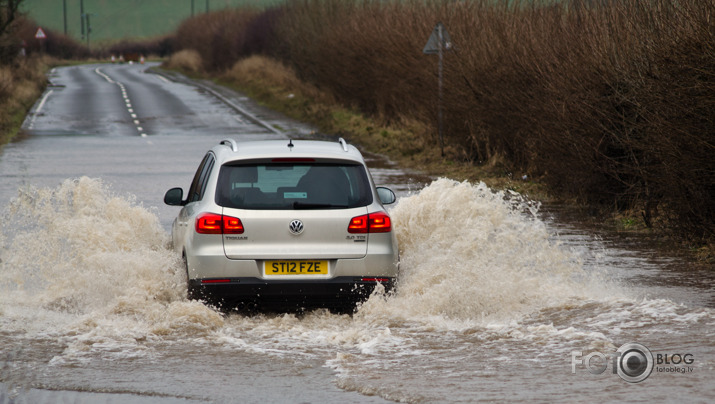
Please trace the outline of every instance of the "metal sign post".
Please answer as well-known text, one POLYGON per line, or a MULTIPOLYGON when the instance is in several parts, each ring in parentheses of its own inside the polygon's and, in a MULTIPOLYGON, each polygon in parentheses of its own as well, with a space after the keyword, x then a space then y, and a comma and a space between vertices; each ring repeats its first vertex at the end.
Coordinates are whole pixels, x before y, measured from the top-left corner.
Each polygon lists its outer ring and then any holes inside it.
POLYGON ((449 34, 443 24, 441 22, 436 25, 425 46, 423 49, 423 54, 438 54, 438 130, 441 154, 444 158, 443 114, 443 59, 444 51, 452 50, 452 43, 449 34))

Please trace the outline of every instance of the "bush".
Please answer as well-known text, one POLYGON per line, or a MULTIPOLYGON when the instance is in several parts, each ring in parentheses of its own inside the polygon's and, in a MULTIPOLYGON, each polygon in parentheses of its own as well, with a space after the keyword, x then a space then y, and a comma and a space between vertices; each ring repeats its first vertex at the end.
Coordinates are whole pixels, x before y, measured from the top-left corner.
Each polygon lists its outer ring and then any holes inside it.
POLYGON ((203 71, 201 55, 197 51, 190 49, 184 49, 172 55, 166 63, 166 67, 172 69, 176 69, 191 73, 197 73, 203 71))
POLYGON ((0 66, 0 146, 13 138, 15 134, 20 127, 27 112, 35 101, 41 95, 46 79, 44 74, 48 62, 43 58, 35 56, 16 58, 10 65, 0 66))
POLYGON ((203 14, 183 22, 179 27, 175 36, 175 45, 177 50, 190 49, 197 51, 201 56, 204 68, 209 71, 219 72, 231 67, 240 57, 248 56, 246 28, 257 12, 250 10, 234 10, 229 9, 216 12, 203 14))

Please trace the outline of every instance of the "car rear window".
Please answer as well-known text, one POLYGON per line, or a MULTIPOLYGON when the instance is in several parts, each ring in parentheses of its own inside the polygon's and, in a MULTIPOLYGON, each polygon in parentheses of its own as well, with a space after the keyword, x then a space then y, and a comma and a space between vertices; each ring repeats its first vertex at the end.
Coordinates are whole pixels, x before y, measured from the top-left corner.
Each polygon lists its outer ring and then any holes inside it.
POLYGON ((294 163, 229 164, 222 166, 219 174, 216 201, 220 206, 242 209, 265 209, 269 210, 300 209, 342 209, 366 206, 372 203, 372 194, 364 165, 348 163, 344 164, 306 163, 294 163))

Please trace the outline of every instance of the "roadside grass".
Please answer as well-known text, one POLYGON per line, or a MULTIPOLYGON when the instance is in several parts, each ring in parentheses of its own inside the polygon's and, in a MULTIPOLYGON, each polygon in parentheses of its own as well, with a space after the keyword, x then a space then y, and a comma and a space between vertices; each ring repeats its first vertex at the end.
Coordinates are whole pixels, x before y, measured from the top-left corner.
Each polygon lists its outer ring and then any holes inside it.
POLYGON ((173 69, 186 74, 195 74, 203 71, 201 56, 198 52, 192 49, 184 49, 173 54, 164 62, 164 66, 169 69, 173 69))
POLYGON ((415 120, 404 119, 399 122, 388 122, 361 112, 356 108, 349 108, 337 102, 333 96, 298 78, 294 70, 275 59, 264 56, 252 56, 235 63, 230 70, 218 76, 217 82, 242 92, 265 106, 283 113, 292 118, 313 124, 323 132, 341 136, 370 152, 384 155, 404 168, 420 171, 428 175, 449 177, 457 180, 482 181, 493 188, 513 190, 531 198, 543 201, 551 199, 543 184, 528 178, 522 179, 523 174, 515 175, 496 158, 484 165, 476 165, 461 154, 458 148, 448 146, 442 158, 435 134, 430 133, 431 128, 415 120))
POLYGON ((45 74, 49 67, 52 59, 47 57, 28 57, 30 58, 19 59, 7 66, 0 66, 0 147, 9 142, 16 136, 24 120, 27 113, 44 90, 47 80, 45 74))

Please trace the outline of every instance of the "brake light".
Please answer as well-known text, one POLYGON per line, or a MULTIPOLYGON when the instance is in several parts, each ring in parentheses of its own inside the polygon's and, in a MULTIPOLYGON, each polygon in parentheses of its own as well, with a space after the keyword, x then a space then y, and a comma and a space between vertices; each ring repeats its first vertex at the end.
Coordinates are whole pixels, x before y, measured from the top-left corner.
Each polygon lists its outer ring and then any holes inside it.
POLYGON ((348 228, 348 233, 382 233, 391 231, 391 220, 388 214, 384 212, 378 212, 355 217, 351 219, 348 228))
POLYGON ((196 232, 203 234, 221 234, 222 230, 222 215, 215 214, 209 213, 204 213, 199 215, 196 219, 196 232))
POLYGON ((224 234, 243 234, 244 230, 241 220, 237 218, 228 216, 223 216, 223 220, 224 234))
POLYGON ((202 234, 242 234, 244 230, 241 220, 237 218, 213 213, 202 213, 197 217, 195 225, 196 232, 202 234))
POLYGON ((390 216, 383 212, 376 212, 378 213, 368 214, 369 230, 370 233, 376 233, 391 232, 391 221, 390 216))
POLYGON ((365 215, 352 218, 349 225, 348 230, 349 233, 368 233, 368 224, 367 226, 368 219, 368 215, 365 215))
POLYGON ((292 163, 299 162, 315 162, 315 159, 311 158, 275 158, 270 161, 275 162, 279 162, 283 163, 288 162, 292 163))

